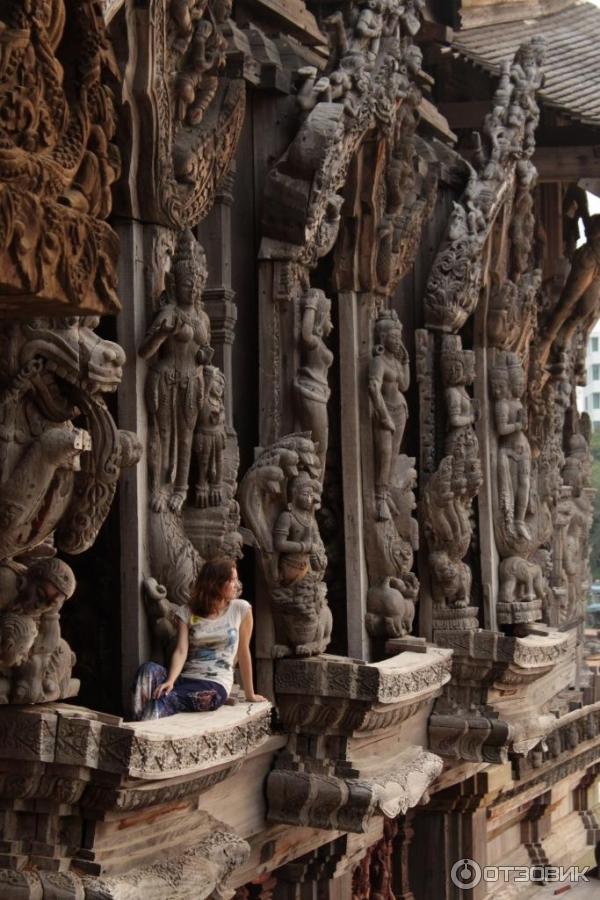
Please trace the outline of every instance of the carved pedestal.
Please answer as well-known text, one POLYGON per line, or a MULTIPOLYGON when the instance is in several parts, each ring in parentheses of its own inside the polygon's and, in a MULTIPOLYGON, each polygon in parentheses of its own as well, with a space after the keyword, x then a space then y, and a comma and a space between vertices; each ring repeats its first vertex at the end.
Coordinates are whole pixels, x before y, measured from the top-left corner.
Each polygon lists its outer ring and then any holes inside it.
POLYGON ((3 810, 3 843, 0 858, 0 895, 7 900, 48 897, 99 898, 147 897, 157 900, 170 896, 198 900, 218 892, 234 869, 246 861, 249 845, 221 818, 229 816, 222 801, 218 811, 203 804, 198 797, 238 771, 247 756, 265 745, 270 735, 270 707, 264 703, 223 708, 213 713, 182 714, 165 719, 133 723, 72 706, 51 705, 0 711, 0 794, 3 810), (63 891, 51 894, 50 884, 63 891))
POLYGON ((449 679, 450 652, 429 647, 426 653, 405 652, 379 663, 367 664, 327 655, 305 660, 280 660, 276 665, 275 684, 280 714, 289 735, 287 747, 279 756, 267 783, 268 817, 270 821, 352 832, 366 831, 373 817, 384 815, 394 817, 419 803, 441 770, 441 760, 426 750, 426 723, 434 700, 449 679))
POLYGON ((522 638, 513 638, 492 632, 478 630, 466 632, 447 632, 444 636, 444 643, 453 649, 453 681, 437 704, 429 725, 431 748, 441 755, 470 761, 505 762, 510 749, 521 754, 536 745, 551 728, 554 717, 552 710, 559 692, 567 687, 573 677, 574 661, 568 654, 575 637, 566 633, 532 634, 522 638))

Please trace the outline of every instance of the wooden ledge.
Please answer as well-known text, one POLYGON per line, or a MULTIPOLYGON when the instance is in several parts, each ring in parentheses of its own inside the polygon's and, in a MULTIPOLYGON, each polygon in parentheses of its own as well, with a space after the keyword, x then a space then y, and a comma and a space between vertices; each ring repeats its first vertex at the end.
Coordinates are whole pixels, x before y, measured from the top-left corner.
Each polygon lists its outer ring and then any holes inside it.
POLYGON ((0 759, 13 759, 81 767, 122 777, 149 780, 164 779, 231 765, 264 744, 271 735, 271 703, 252 704, 244 702, 207 713, 185 713, 159 720, 126 723, 114 716, 105 716, 85 708, 63 704, 49 704, 27 707, 5 707, 0 710, 0 759))

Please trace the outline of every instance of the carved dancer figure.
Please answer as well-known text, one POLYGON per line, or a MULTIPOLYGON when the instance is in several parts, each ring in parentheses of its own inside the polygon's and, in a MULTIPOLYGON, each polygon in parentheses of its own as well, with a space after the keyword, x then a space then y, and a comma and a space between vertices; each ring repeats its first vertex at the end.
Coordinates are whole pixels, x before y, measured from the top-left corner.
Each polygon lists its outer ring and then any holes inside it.
POLYGON ((408 415, 407 405, 404 395, 409 386, 410 376, 408 354, 402 339, 402 326, 395 311, 383 311, 378 317, 375 326, 375 344, 369 370, 369 393, 371 402, 375 451, 375 467, 376 513, 378 520, 383 521, 391 516, 388 504, 395 462, 399 453, 408 415))
POLYGON ((234 669, 237 659, 247 702, 261 702, 267 699, 254 692, 250 646, 253 624, 252 610, 249 603, 239 597, 241 586, 235 561, 222 559, 205 563, 193 588, 189 605, 177 608, 177 642, 172 654, 168 670, 155 662, 144 663, 138 671, 132 693, 133 717, 138 720, 156 719, 182 712, 209 711, 219 708, 226 700, 232 689, 234 669))
POLYGON ((328 421, 327 404, 330 394, 328 382, 328 372, 333 360, 333 354, 326 345, 324 340, 331 332, 333 328, 331 317, 331 302, 321 290, 312 289, 305 292, 301 299, 301 307, 302 313, 300 343, 301 353, 301 364, 294 382, 297 412, 299 427, 304 431, 310 431, 313 439, 318 448, 322 480, 324 476, 328 441, 328 421))
POLYGON ((193 435, 204 398, 203 365, 210 362, 213 352, 210 346, 210 320, 202 306, 201 298, 207 274, 204 252, 190 230, 186 229, 180 237, 173 263, 172 277, 167 292, 168 301, 157 313, 139 349, 139 355, 150 362, 145 391, 149 423, 149 443, 148 462, 152 510, 159 511, 169 508, 176 513, 180 512, 187 495, 193 435))
POLYGON ((531 485, 531 451, 529 442, 524 432, 526 427, 526 413, 521 399, 526 387, 525 373, 516 354, 506 352, 491 372, 491 383, 494 400, 494 419, 499 440, 498 457, 498 479, 500 504, 509 534, 530 541, 532 536, 524 522, 528 511, 531 485))
POLYGON ((194 448, 197 460, 198 474, 195 495, 196 505, 202 508, 209 506, 219 506, 223 498, 223 456, 226 445, 225 416, 224 396, 225 392, 225 377, 219 369, 213 366, 205 366, 204 371, 204 386, 205 392, 204 401, 199 413, 194 438, 194 448))

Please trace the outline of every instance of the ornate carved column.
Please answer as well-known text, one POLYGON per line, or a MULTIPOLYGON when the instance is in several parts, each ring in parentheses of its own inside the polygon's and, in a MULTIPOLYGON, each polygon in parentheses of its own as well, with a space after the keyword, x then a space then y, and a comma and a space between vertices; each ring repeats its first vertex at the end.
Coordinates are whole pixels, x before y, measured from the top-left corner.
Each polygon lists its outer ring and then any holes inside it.
POLYGON ((186 602, 191 584, 204 560, 217 555, 240 555, 239 516, 236 500, 238 456, 237 439, 232 426, 231 379, 231 348, 236 315, 231 282, 230 204, 232 183, 229 171, 242 127, 246 89, 243 80, 225 77, 229 7, 212 1, 193 10, 172 0, 153 0, 144 6, 127 3, 112 19, 111 27, 117 37, 125 79, 123 96, 129 128, 124 153, 130 165, 118 192, 122 239, 130 253, 122 275, 134 298, 135 312, 122 321, 122 340, 138 354, 129 374, 134 389, 123 402, 123 415, 137 423, 145 442, 147 471, 132 479, 123 498, 122 517, 132 525, 123 544, 123 653, 129 668, 124 677, 124 694, 136 667, 148 654, 146 615, 150 625, 154 654, 168 653, 175 631, 172 605, 186 602), (203 230, 204 248, 192 233, 217 202, 203 230), (145 584, 145 612, 139 595, 142 578, 145 584))

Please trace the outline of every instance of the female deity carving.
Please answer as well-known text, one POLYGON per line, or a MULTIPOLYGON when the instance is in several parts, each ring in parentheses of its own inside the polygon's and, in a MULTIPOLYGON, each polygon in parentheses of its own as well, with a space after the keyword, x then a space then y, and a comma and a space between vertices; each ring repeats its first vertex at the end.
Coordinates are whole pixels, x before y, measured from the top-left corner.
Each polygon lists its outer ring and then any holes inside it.
POLYGON ((369 368, 369 394, 371 399, 375 456, 376 517, 380 522, 390 518, 390 489, 394 472, 394 466, 398 456, 408 416, 408 411, 404 393, 409 388, 410 376, 408 354, 402 338, 402 326, 395 311, 385 310, 380 313, 375 325, 375 344, 369 368))
POLYGON ((322 290, 308 289, 301 298, 301 307, 302 311, 300 345, 301 351, 301 363, 294 382, 298 422, 301 430, 311 432, 314 443, 318 445, 318 454, 321 465, 321 482, 324 477, 326 456, 328 443, 328 421, 327 404, 330 394, 328 382, 328 371, 333 361, 333 354, 326 345, 324 339, 332 332, 331 303, 322 290))
POLYGON ((499 362, 492 371, 491 382, 494 401, 494 419, 499 440, 498 459, 498 480, 500 496, 500 506, 510 535, 530 542, 531 535, 525 521, 529 505, 531 485, 531 451, 528 439, 524 432, 526 428, 526 413, 521 399, 526 387, 525 373, 517 355, 512 352, 500 356, 499 362))
POLYGON ((175 513, 180 513, 187 494, 193 435, 204 398, 203 366, 210 362, 213 352, 210 346, 210 320, 202 306, 201 297, 207 274, 204 251, 187 228, 180 237, 167 286, 165 301, 155 317, 140 347, 139 354, 149 362, 145 391, 149 425, 148 463, 150 487, 150 506, 155 511, 161 511, 168 507, 175 513))

